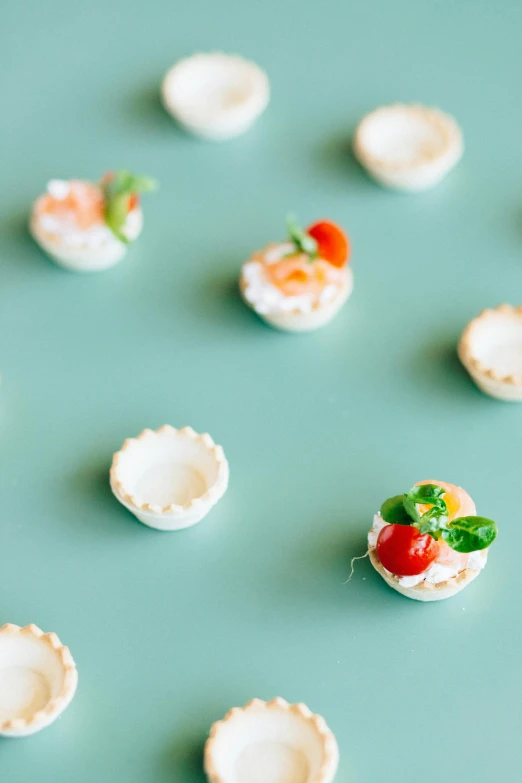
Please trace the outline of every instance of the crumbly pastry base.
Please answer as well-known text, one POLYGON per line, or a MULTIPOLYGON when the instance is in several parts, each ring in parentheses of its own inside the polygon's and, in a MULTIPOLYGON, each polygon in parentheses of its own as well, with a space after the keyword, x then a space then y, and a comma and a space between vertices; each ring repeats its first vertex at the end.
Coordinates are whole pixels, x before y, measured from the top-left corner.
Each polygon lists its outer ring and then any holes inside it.
MULTIPOLYGON (((47 653, 54 657, 62 673, 62 683, 59 693, 49 700, 44 706, 25 718, 14 718, 0 722, 0 736, 11 737, 21 737, 28 736, 37 732, 54 722, 70 703, 76 691, 78 680, 76 665, 68 648, 63 645, 55 633, 45 633, 37 626, 33 624, 23 627, 13 624, 5 624, 0 629, 0 665, 1 663, 1 645, 2 639, 23 645, 25 641, 29 645, 41 645, 47 649, 47 653)), ((39 674, 38 664, 34 663, 33 674, 39 674)), ((30 646, 27 653, 30 657, 30 646)))
POLYGON ((382 577, 388 585, 403 595, 411 599, 425 602, 442 600, 453 596, 462 590, 469 584, 479 575, 480 571, 467 568, 462 571, 456 576, 443 582, 436 584, 429 583, 424 581, 417 585, 412 587, 404 587, 399 584, 399 578, 387 572, 382 565, 379 558, 375 547, 369 547, 369 553, 370 561, 375 569, 382 577))
POLYGON ((413 192, 426 190, 438 184, 454 167, 461 158, 463 151, 462 131, 454 118, 438 109, 425 107, 419 104, 394 104, 394 105, 379 107, 362 118, 355 132, 353 146, 355 156, 375 180, 387 187, 400 190, 413 192), (377 157, 367 145, 365 135, 370 124, 381 120, 385 132, 386 118, 398 114, 407 112, 437 127, 445 139, 444 149, 437 154, 423 156, 412 162, 399 163, 391 159, 377 157))
POLYGON ((306 313, 297 310, 286 312, 266 313, 259 313, 246 298, 245 294, 246 284, 241 276, 240 280, 240 290, 243 301, 251 309, 263 320, 270 325, 281 330, 293 332, 302 332, 313 331, 331 322, 343 306, 353 291, 353 274, 349 268, 347 279, 340 288, 336 296, 329 302, 314 306, 310 312, 306 313))
MULTIPOLYGON (((113 242, 99 248, 79 247, 71 247, 66 245, 53 235, 43 230, 38 219, 32 214, 29 226, 31 235, 44 252, 54 260, 59 265, 71 271, 84 272, 91 272, 102 271, 115 265, 126 255, 127 245, 115 238, 113 242)), ((142 229, 143 217, 140 209, 138 222, 131 238, 132 240, 136 239, 142 229)))
MULTIPOLYGON (((300 733, 299 728, 307 733, 301 740, 306 743, 306 737, 313 738, 313 756, 320 758, 317 768, 313 776, 299 765, 299 770, 290 770, 285 766, 288 779, 300 783, 332 783, 338 768, 339 754, 335 737, 322 716, 313 714, 305 704, 291 704, 279 697, 267 702, 255 698, 242 708, 232 708, 223 719, 213 724, 204 751, 204 769, 210 783, 236 783, 237 777, 234 768, 238 761, 238 755, 250 747, 263 745, 264 740, 267 744, 262 752, 265 756, 270 753, 270 743, 276 744, 278 739, 284 746, 284 731, 277 731, 277 740, 273 736, 268 739, 260 724, 255 730, 256 715, 265 721, 273 716, 277 724, 278 718, 295 723, 294 737, 300 733), (238 727, 237 741, 234 737, 234 726, 238 727), (233 771, 228 774, 222 771, 224 766, 233 771)), ((300 751, 289 742, 287 749, 290 754, 300 751)), ((306 749, 301 748, 303 755, 299 754, 302 758, 306 753, 306 749)))
POLYGON ((475 350, 476 341, 480 339, 479 332, 487 329, 489 323, 495 322, 497 326, 504 321, 507 332, 515 323, 522 331, 522 306, 515 307, 507 304, 503 304, 496 308, 484 310, 466 326, 458 345, 458 354, 461 362, 479 388, 488 395, 505 401, 522 401, 522 375, 516 373, 498 373, 494 368, 486 366, 477 356, 475 350))
MULTIPOLYGON (((110 471, 110 484, 115 497, 144 524, 155 529, 167 531, 178 530, 194 525, 206 516, 227 490, 229 477, 229 466, 221 446, 216 445, 208 433, 198 434, 190 427, 177 429, 169 425, 165 425, 154 431, 146 429, 135 438, 127 438, 119 452, 114 454, 110 471), (132 452, 137 463, 150 470, 151 466, 160 465, 157 458, 159 442, 165 439, 177 440, 178 446, 177 462, 183 468, 183 462, 180 457, 183 451, 183 443, 192 453, 192 446, 198 447, 205 456, 210 458, 215 466, 215 479, 202 494, 190 498, 181 505, 174 503, 162 506, 151 501, 142 501, 128 488, 122 470, 122 460, 129 457, 132 452)), ((196 473, 193 453, 187 467, 196 473)), ((172 462, 172 456, 166 455, 166 459, 172 462)))

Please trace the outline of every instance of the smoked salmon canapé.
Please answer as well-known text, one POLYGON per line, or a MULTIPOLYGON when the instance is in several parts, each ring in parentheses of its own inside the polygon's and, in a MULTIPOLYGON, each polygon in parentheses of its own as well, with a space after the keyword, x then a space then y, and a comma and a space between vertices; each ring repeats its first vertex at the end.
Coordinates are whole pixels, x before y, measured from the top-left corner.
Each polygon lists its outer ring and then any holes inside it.
POLYGON ((30 232, 42 249, 58 264, 75 271, 98 271, 111 267, 124 257, 129 244, 139 236, 143 225, 143 219, 139 194, 156 189, 157 182, 149 177, 137 176, 127 171, 108 172, 98 184, 80 180, 51 180, 47 186, 47 191, 35 201, 30 220, 30 232))
POLYGON ((328 220, 318 221, 303 231, 291 217, 287 221, 289 238, 282 242, 270 244, 254 254, 243 265, 240 278, 240 288, 243 299, 261 318, 274 327, 289 331, 311 331, 325 325, 333 319, 351 294, 353 287, 353 276, 348 264, 350 253, 349 239, 339 226, 328 220))
POLYGON ((453 596, 475 579, 486 565, 489 547, 497 536, 497 524, 490 519, 477 516, 474 502, 464 490, 452 484, 431 480, 418 482, 409 492, 389 498, 382 505, 368 534, 368 547, 371 563, 389 585, 405 596, 419 601, 436 601, 453 596))

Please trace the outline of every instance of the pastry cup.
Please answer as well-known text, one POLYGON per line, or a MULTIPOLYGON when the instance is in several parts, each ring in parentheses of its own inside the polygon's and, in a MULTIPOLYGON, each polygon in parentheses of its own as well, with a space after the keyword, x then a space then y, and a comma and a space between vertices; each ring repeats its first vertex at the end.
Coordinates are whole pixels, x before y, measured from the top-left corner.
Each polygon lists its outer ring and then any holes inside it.
POLYGON ((62 645, 56 634, 43 632, 35 625, 29 625, 23 628, 13 624, 5 624, 0 629, 0 735, 11 737, 28 736, 50 725, 67 707, 75 694, 78 678, 75 663, 68 648, 62 645))
POLYGON ((434 584, 424 581, 412 587, 405 587, 399 584, 399 578, 386 570, 383 566, 374 547, 369 547, 369 557, 372 564, 375 569, 382 577, 388 585, 403 595, 409 598, 420 601, 436 601, 445 599, 454 596, 468 585, 480 574, 480 570, 476 570, 468 568, 461 571, 458 575, 438 584, 434 584))
POLYGON ((269 83, 265 72, 254 63, 238 56, 219 53, 203 53, 191 56, 178 62, 167 72, 162 85, 162 97, 164 105, 181 126, 190 132, 207 139, 219 141, 239 136, 253 124, 265 109, 269 100, 269 83))
MULTIPOLYGON (((30 221, 29 229, 32 236, 45 253, 49 256, 59 265, 71 271, 84 272, 93 272, 105 270, 117 264, 126 254, 128 246, 114 235, 110 236, 108 241, 97 247, 82 246, 76 247, 67 244, 54 235, 44 229, 33 210, 30 221)), ((123 230, 129 241, 133 241, 140 235, 143 225, 143 215, 141 209, 136 208, 123 230)))
POLYGON ((222 720, 213 724, 204 750, 204 768, 210 783, 247 783, 257 780, 267 783, 332 783, 337 770, 339 755, 335 737, 321 716, 315 715, 303 704, 290 704, 280 697, 268 702, 255 699, 242 708, 232 708, 222 720))
POLYGON ((240 282, 240 290, 242 298, 246 305, 255 311, 260 318, 270 325, 281 330, 292 332, 302 332, 313 331, 330 323, 343 306, 353 291, 353 272, 347 267, 345 280, 336 295, 330 300, 324 303, 314 305, 308 313, 298 310, 271 312, 267 313, 261 312, 249 301, 245 294, 247 284, 241 275, 240 282))
POLYGON ((224 494, 228 486, 229 472, 228 464, 221 446, 216 446, 209 434, 198 434, 190 427, 179 429, 166 425, 155 431, 146 429, 136 438, 126 440, 121 450, 114 455, 110 472, 111 488, 117 499, 143 523, 159 530, 179 530, 195 524, 204 517, 224 494))
POLYGON ((364 117, 356 129, 354 140, 354 153, 358 160, 368 171, 372 177, 385 186, 406 191, 420 191, 428 189, 440 182, 460 160, 463 150, 463 141, 461 129, 452 117, 435 108, 429 108, 416 104, 397 104, 378 108, 364 117))
POLYGON ((485 310, 468 324, 461 337, 458 348, 459 357, 462 363, 479 388, 488 395, 507 401, 522 401, 522 307, 515 307, 505 304, 493 309, 485 310))

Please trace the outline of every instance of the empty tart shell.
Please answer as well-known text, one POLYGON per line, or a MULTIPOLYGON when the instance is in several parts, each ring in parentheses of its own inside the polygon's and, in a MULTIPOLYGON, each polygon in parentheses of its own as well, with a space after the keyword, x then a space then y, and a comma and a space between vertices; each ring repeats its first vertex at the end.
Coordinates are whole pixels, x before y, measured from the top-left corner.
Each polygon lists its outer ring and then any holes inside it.
POLYGON ((469 323, 462 334, 458 348, 459 359, 479 388, 488 395, 507 401, 522 401, 522 307, 516 307, 505 304, 493 309, 487 309, 469 323))
POLYGON ((265 783, 279 783, 286 780, 295 783, 332 783, 337 770, 339 755, 335 737, 321 716, 314 715, 305 704, 290 704, 281 697, 268 702, 255 699, 242 708, 232 708, 222 720, 213 724, 204 750, 204 768, 210 783, 248 783, 259 780, 265 783))
POLYGON ((196 524, 205 516, 224 494, 228 486, 229 472, 228 464, 221 446, 216 445, 210 435, 197 433, 190 427, 179 429, 166 425, 155 431, 146 428, 138 437, 126 440, 121 450, 114 455, 110 472, 111 488, 117 499, 143 523, 158 530, 178 530, 196 524))
POLYGON ((215 141, 228 139, 241 135, 257 120, 268 104, 270 92, 268 79, 264 71, 254 63, 236 55, 217 53, 200 53, 179 61, 167 72, 162 85, 162 97, 165 107, 183 128, 192 133, 215 141))
POLYGON ((388 187, 408 191, 420 191, 428 189, 440 182, 453 168, 461 158, 463 151, 463 141, 462 132, 455 119, 436 108, 430 108, 417 104, 397 104, 375 109, 363 118, 356 130, 353 143, 355 156, 375 180, 388 187))
POLYGON ((45 633, 35 625, 22 626, 7 624, 0 627, 0 735, 8 737, 21 737, 30 735, 50 725, 67 707, 75 694, 78 678, 76 666, 68 648, 62 645, 56 633, 45 633))

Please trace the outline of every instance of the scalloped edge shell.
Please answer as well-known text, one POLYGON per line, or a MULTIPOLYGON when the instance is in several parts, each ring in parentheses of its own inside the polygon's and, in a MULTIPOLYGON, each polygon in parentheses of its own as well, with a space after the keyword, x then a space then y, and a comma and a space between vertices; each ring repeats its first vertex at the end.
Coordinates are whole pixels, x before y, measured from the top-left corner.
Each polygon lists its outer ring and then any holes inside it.
POLYGON ((522 375, 510 374, 506 375, 499 373, 493 368, 487 366, 475 356, 473 346, 473 336, 477 324, 486 321, 497 314, 502 314, 512 318, 519 318, 522 326, 522 306, 514 306, 507 304, 503 304, 495 308, 486 309, 468 323, 463 332, 458 345, 458 355, 461 362, 479 388, 490 396, 507 401, 522 401, 522 375))
POLYGON ((482 572, 467 568, 460 572, 458 575, 438 584, 432 584, 425 581, 413 587, 405 587, 400 585, 398 577, 386 571, 382 565, 375 547, 369 547, 369 558, 374 568, 382 577, 388 585, 398 592, 407 597, 416 600, 425 602, 442 600, 454 596, 469 584, 482 572))
POLYGON ((211 783, 233 783, 228 779, 223 778, 216 769, 214 760, 215 748, 220 739, 220 730, 225 723, 231 722, 238 718, 242 712, 264 709, 290 712, 295 714, 312 725, 322 745, 324 759, 318 774, 312 780, 306 783, 331 783, 336 775, 339 759, 339 753, 335 736, 326 723, 322 716, 315 714, 303 703, 291 704, 281 697, 277 697, 268 702, 258 699, 252 699, 243 708, 234 707, 223 718, 212 725, 204 750, 204 770, 211 783))
MULTIPOLYGON (((45 231, 36 217, 34 209, 37 202, 34 203, 29 222, 29 231, 34 240, 47 255, 60 266, 70 271, 81 272, 94 272, 106 270, 116 265, 126 255, 128 246, 114 237, 114 242, 104 248, 73 248, 64 246, 61 242, 56 242, 52 235, 45 231)), ((138 216, 135 229, 132 233, 131 240, 137 239, 143 229, 143 211, 138 207, 138 216)))
POLYGON ((165 108, 185 130, 208 140, 221 141, 237 137, 247 131, 257 120, 265 110, 270 100, 270 87, 268 77, 265 71, 254 62, 239 55, 217 52, 199 52, 178 61, 168 70, 162 82, 161 91, 162 101, 165 108), (256 74, 256 90, 252 92, 248 101, 241 107, 236 106, 233 112, 224 110, 217 118, 202 118, 199 111, 190 112, 184 107, 180 106, 171 94, 171 83, 188 63, 196 59, 213 59, 211 58, 235 60, 240 68, 246 66, 256 74))
POLYGON ((241 273, 239 286, 241 297, 246 305, 264 321, 271 326, 283 331, 294 332, 304 332, 315 331, 331 322, 352 294, 354 283, 352 270, 348 267, 346 281, 333 299, 323 304, 315 304, 310 312, 306 313, 296 310, 287 312, 269 313, 259 313, 246 297, 245 292, 246 284, 241 273))
POLYGON ((411 192, 426 190, 438 184, 456 165, 462 156, 464 147, 462 130, 454 118, 435 107, 428 107, 415 103, 409 104, 397 103, 391 105, 378 107, 363 117, 356 129, 353 142, 354 155, 375 180, 388 187, 411 192), (429 122, 441 128, 446 138, 445 150, 433 157, 423 157, 412 163, 398 163, 388 159, 376 157, 368 148, 365 142, 365 132, 368 125, 381 115, 406 111, 421 115, 429 122))
POLYGON ((53 699, 42 709, 37 711, 28 719, 12 719, 0 723, 0 736, 11 737, 19 737, 28 736, 45 728, 55 721, 71 702, 75 694, 78 681, 78 675, 75 663, 68 647, 64 646, 54 632, 44 633, 38 626, 31 624, 24 627, 8 623, 0 627, 0 635, 17 634, 33 637, 43 644, 47 645, 53 649, 62 664, 64 674, 62 687, 58 696, 53 699))
POLYGON ((156 430, 145 429, 135 438, 126 439, 121 449, 114 454, 110 471, 110 484, 115 497, 145 525, 161 530, 179 530, 194 525, 206 516, 227 490, 229 478, 229 467, 222 447, 215 444, 209 433, 199 434, 189 425, 178 430, 170 425, 164 425, 156 430), (127 491, 120 477, 119 468, 120 455, 129 448, 131 443, 162 434, 171 434, 182 435, 190 440, 202 443, 218 465, 217 480, 200 496, 183 505, 172 504, 162 507, 146 502, 140 502, 137 498, 127 491))

